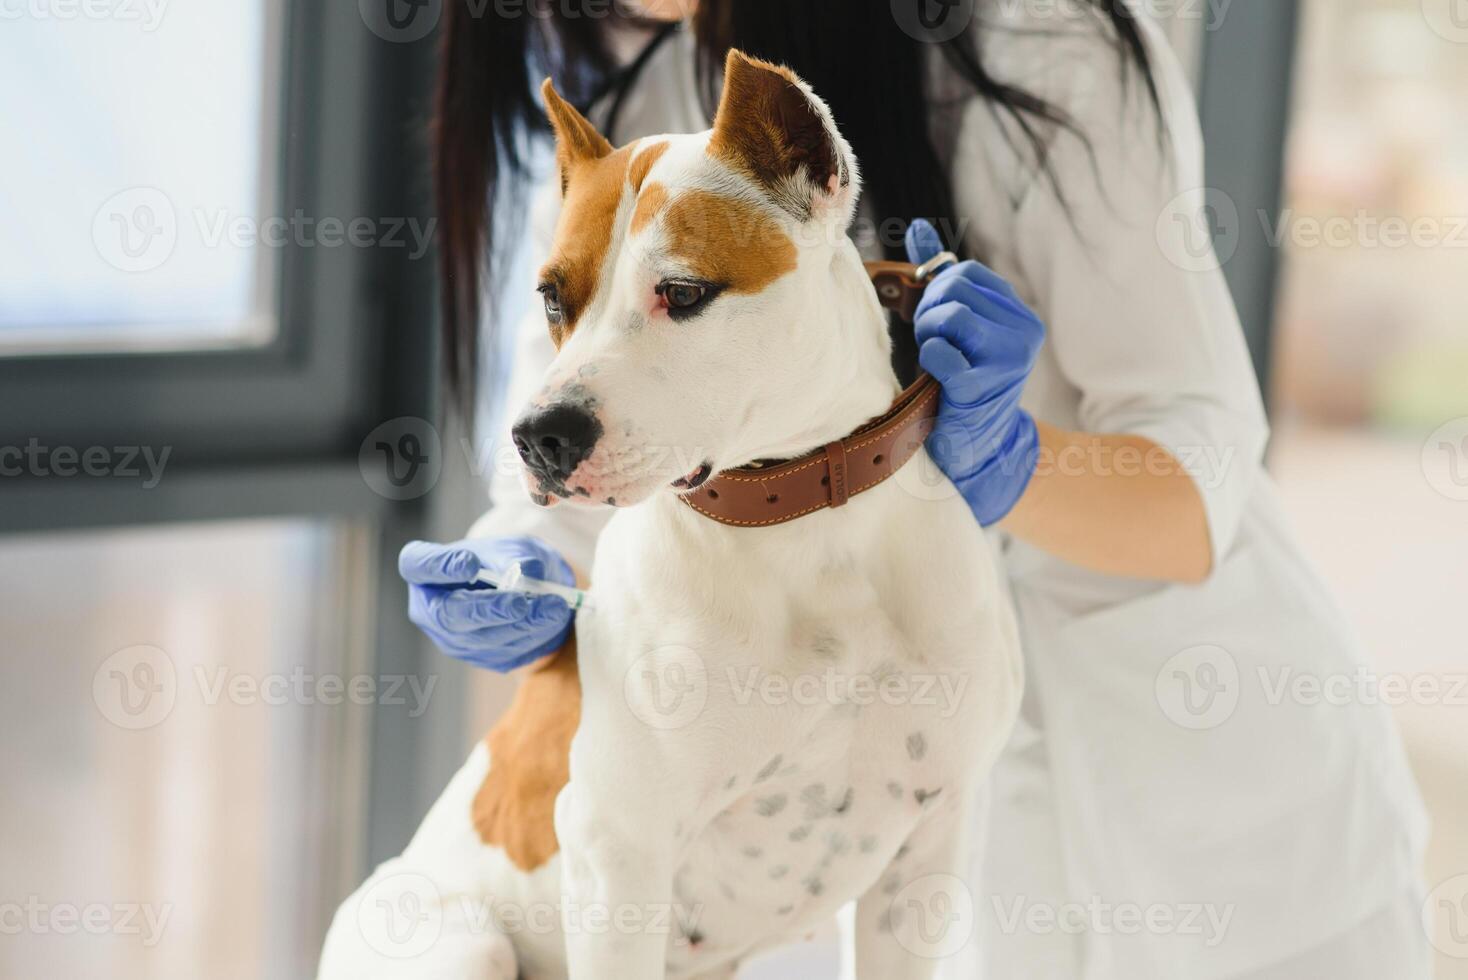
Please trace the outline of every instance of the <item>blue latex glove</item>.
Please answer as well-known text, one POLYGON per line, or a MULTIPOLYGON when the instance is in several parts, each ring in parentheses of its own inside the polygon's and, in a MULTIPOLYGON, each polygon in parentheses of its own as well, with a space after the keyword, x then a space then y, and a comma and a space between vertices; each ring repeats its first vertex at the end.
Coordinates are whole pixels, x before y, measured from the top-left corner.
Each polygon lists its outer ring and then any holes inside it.
POLYGON ((479 540, 467 540, 448 545, 414 541, 405 546, 399 556, 399 573, 409 586, 409 619, 430 637, 442 651, 455 658, 502 673, 546 657, 563 644, 573 624, 573 612, 561 597, 498 591, 474 580, 480 570, 503 572, 518 560, 526 576, 574 586, 574 572, 560 555, 540 541, 523 536, 479 540))
MULTIPOLYGON (((1021 497, 1035 471, 1038 458, 1038 434, 1034 420, 1018 404, 1044 338, 1045 327, 1002 277, 977 262, 969 261, 947 267, 934 278, 920 303, 914 320, 921 367, 940 382, 943 392, 937 424, 926 445, 937 464, 957 487, 982 525, 990 526, 1005 517, 1021 497)), ((921 264, 943 251, 942 241, 931 224, 919 218, 908 227, 906 245, 910 261, 921 264)))

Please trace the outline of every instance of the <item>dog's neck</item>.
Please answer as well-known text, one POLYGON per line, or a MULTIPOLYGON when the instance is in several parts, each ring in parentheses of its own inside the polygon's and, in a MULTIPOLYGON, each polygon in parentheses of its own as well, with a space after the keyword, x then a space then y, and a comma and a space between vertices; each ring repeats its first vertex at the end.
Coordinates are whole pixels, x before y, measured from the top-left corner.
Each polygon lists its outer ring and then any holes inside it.
POLYGON ((886 315, 875 297, 871 282, 855 244, 847 239, 832 251, 829 275, 824 292, 811 306, 806 326, 834 339, 807 391, 793 394, 789 420, 802 423, 798 429, 751 454, 749 462, 793 458, 840 439, 888 410, 901 387, 893 369, 886 315))

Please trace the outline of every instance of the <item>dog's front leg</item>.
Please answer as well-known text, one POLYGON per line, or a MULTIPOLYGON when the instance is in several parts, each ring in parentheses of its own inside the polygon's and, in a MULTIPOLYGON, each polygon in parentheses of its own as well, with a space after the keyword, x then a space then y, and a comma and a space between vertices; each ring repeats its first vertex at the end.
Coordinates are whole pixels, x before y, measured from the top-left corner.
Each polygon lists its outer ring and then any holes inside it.
POLYGON ((655 789, 630 774, 618 792, 610 792, 606 781, 598 778, 569 784, 558 799, 556 825, 562 849, 563 917, 570 980, 664 980, 669 934, 665 924, 674 920, 672 885, 676 844, 672 813, 675 805, 647 805, 660 798, 655 789))
POLYGON ((858 901, 855 922, 855 977, 859 980, 932 980, 941 961, 956 955, 974 939, 976 906, 968 883, 973 799, 957 795, 926 816, 880 878, 858 901))

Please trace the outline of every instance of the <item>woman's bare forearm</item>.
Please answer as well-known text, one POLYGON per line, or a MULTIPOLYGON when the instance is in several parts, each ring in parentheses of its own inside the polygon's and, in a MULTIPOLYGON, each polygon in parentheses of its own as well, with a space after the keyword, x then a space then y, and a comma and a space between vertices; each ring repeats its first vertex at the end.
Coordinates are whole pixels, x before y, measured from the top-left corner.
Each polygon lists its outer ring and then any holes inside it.
POLYGON ((1071 432, 1038 422, 1040 453, 1037 469, 1022 498, 1000 526, 1029 544, 1075 564, 1104 574, 1190 583, 1206 580, 1214 560, 1203 500, 1195 481, 1170 451, 1140 436, 1071 432))

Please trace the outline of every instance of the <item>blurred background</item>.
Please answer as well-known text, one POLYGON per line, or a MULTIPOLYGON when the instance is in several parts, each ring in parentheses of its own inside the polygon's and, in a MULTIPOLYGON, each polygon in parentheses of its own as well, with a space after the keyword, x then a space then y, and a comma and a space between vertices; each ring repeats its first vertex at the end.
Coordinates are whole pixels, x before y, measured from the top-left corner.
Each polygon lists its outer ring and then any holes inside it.
MULTIPOLYGON (((37 1, 0 7, 0 125, 12 148, 0 162, 0 641, 1 685, 0 975, 223 979, 309 977, 330 912, 373 863, 399 851, 430 802, 506 702, 512 682, 471 673, 431 652, 406 622, 394 556, 408 538, 457 539, 482 507, 490 451, 436 410, 432 230, 422 128, 429 104, 438 2, 409 5, 423 16, 385 19, 383 3, 168 0, 88 5, 37 1)), ((1276 433, 1269 461, 1307 550, 1344 601, 1384 674, 1468 679, 1468 5, 1461 0, 1249 0, 1212 4, 1150 3, 1197 80, 1217 213, 1209 215, 1269 399, 1276 433)), ((1395 707, 1436 823, 1426 876, 1431 886, 1468 872, 1468 690, 1395 707)), ((1438 940, 1440 978, 1468 977, 1467 905, 1461 935, 1438 940)))

